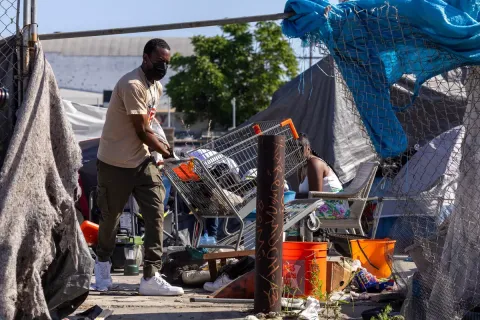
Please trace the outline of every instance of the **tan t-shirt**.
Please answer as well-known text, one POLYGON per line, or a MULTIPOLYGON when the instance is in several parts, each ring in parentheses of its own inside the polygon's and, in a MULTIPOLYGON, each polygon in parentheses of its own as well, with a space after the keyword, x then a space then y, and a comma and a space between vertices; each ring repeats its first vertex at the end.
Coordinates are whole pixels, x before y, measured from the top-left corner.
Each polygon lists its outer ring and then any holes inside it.
POLYGON ((157 81, 153 84, 148 82, 142 69, 140 67, 125 75, 120 79, 113 90, 111 100, 109 105, 97 155, 99 160, 110 165, 125 168, 133 168, 137 167, 145 161, 150 155, 148 148, 140 139, 137 135, 132 122, 129 116, 136 114, 143 115, 148 114, 151 120, 155 115, 156 109, 159 105, 162 92, 162 85, 157 81))

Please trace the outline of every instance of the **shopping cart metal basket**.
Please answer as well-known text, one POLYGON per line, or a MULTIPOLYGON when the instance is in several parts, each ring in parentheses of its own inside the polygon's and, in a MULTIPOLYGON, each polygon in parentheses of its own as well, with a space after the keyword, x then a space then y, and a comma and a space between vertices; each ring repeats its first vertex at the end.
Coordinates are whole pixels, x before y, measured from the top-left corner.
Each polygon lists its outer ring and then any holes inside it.
MULTIPOLYGON (((306 162, 306 158, 298 141, 299 136, 290 118, 284 121, 268 121, 256 123, 239 128, 194 150, 187 152, 186 157, 179 160, 172 159, 165 161, 165 173, 197 219, 200 225, 200 230, 203 230, 205 218, 221 218, 225 219, 234 218, 238 219, 240 226, 236 243, 228 246, 238 249, 242 237, 244 224, 243 219, 256 208, 256 172, 258 153, 258 136, 263 135, 285 135, 285 177, 289 177, 301 166, 306 162)), ((224 223, 224 231, 228 236, 227 223, 224 223)), ((200 245, 200 236, 196 240, 196 246, 200 245)))

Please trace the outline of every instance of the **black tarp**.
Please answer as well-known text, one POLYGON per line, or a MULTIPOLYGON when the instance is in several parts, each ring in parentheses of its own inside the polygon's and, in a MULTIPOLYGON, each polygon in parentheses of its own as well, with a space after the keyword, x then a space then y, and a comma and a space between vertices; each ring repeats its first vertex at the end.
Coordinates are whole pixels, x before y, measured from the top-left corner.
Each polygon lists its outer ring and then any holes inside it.
MULTIPOLYGON (((369 138, 364 128, 348 89, 343 83, 342 77, 336 69, 331 59, 327 56, 276 91, 269 107, 250 118, 244 125, 258 121, 292 119, 298 132, 302 132, 307 134, 315 151, 324 159, 333 166, 341 181, 345 184, 353 179, 357 168, 360 163, 378 158, 373 149, 369 138)), ((409 149, 423 145, 445 131, 461 124, 466 105, 466 99, 460 80, 465 79, 466 69, 460 69, 432 78, 423 85, 413 105, 397 115, 408 136, 409 149), (458 81, 450 81, 453 77, 458 81)), ((405 75, 398 83, 391 87, 391 98, 394 105, 405 106, 411 103, 414 80, 405 75)), ((294 189, 296 189, 296 181, 290 181, 294 189)))

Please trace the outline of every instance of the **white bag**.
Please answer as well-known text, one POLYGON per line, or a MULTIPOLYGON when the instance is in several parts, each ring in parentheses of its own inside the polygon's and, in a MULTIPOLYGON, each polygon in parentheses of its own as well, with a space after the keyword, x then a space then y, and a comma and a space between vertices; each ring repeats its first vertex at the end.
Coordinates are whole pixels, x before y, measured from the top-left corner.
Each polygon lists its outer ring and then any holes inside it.
MULTIPOLYGON (((156 118, 153 118, 150 124, 152 130, 157 138, 162 142, 168 145, 169 146, 166 136, 160 124, 156 118)), ((163 168, 163 156, 159 153, 155 151, 151 153, 154 158, 155 162, 159 168, 163 168)))

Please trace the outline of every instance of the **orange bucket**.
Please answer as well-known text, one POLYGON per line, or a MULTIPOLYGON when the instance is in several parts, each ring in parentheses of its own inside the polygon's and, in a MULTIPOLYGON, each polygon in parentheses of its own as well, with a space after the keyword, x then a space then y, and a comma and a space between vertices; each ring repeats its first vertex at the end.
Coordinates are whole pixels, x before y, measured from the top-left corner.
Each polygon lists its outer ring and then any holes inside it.
POLYGON ((352 256, 353 260, 359 260, 364 268, 366 268, 368 272, 381 279, 390 277, 392 272, 393 257, 396 240, 388 239, 360 239, 356 240, 350 240, 352 256))
POLYGON ((326 242, 283 242, 283 276, 286 295, 291 296, 313 296, 322 295, 315 298, 321 299, 326 292, 327 257, 328 245, 326 242))
POLYGON ((91 246, 97 243, 98 237, 99 225, 87 220, 85 220, 81 225, 80 227, 83 234, 88 245, 91 246))

